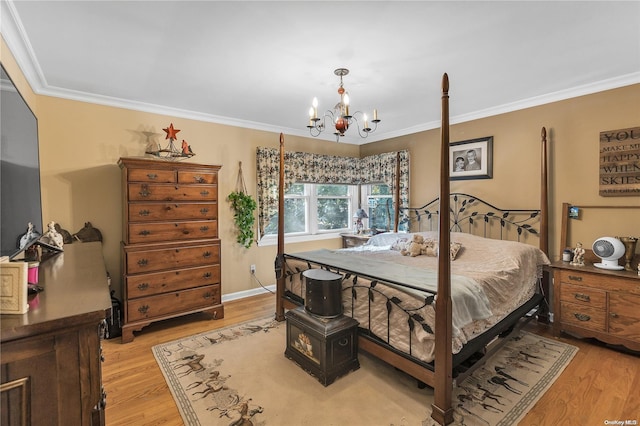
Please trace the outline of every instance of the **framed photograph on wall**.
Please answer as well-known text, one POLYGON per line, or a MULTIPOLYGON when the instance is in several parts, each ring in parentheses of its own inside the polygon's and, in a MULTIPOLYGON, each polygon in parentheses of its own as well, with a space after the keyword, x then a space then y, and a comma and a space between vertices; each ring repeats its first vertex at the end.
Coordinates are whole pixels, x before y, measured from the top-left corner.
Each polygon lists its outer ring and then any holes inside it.
POLYGON ((450 143, 449 154, 450 180, 492 179, 493 136, 462 141, 450 143))

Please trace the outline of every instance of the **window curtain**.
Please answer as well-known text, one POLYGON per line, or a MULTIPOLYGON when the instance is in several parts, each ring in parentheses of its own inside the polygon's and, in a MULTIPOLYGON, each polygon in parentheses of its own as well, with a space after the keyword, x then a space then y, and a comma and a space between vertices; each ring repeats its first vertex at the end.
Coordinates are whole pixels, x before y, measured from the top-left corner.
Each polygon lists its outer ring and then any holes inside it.
MULTIPOLYGON (((408 207, 409 181, 409 153, 407 149, 402 151, 386 153, 362 158, 332 156, 328 155, 300 152, 285 152, 285 169, 284 174, 285 192, 292 183, 347 184, 353 185, 357 184, 382 183, 387 184, 393 192, 396 186, 397 158, 400 157, 400 207, 408 207)), ((258 223, 260 236, 264 235, 264 230, 270 219, 278 210, 279 149, 275 148, 264 148, 258 147, 256 153, 257 175, 258 223)))

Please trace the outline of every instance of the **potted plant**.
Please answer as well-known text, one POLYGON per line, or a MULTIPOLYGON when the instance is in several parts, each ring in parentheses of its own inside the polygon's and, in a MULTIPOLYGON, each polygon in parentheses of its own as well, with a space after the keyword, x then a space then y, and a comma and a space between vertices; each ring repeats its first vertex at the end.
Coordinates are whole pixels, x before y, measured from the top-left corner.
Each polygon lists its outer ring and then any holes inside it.
POLYGON ((242 191, 235 191, 229 194, 228 198, 234 211, 234 220, 237 230, 237 242, 246 248, 250 248, 255 236, 254 231, 254 224, 255 220, 254 216, 254 212, 257 207, 256 201, 249 195, 242 191))

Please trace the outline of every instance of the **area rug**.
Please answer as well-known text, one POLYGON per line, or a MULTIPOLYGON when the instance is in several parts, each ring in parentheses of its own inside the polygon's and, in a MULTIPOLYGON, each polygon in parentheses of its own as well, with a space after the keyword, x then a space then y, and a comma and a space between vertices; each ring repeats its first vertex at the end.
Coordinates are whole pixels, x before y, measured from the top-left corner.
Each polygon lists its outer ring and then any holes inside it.
MULTIPOLYGON (((269 318, 215 330, 155 346, 152 350, 186 425, 217 425, 270 426, 307 425, 311 426, 366 425, 420 426, 433 424, 430 414, 430 406, 433 400, 433 390, 427 387, 420 389, 414 379, 361 351, 359 355, 360 368, 341 377, 326 387, 283 354, 286 344, 286 324, 269 318)), ((577 352, 576 347, 521 331, 481 367, 456 387, 453 395, 454 417, 457 424, 472 425, 513 425, 519 421, 552 384, 577 352)))

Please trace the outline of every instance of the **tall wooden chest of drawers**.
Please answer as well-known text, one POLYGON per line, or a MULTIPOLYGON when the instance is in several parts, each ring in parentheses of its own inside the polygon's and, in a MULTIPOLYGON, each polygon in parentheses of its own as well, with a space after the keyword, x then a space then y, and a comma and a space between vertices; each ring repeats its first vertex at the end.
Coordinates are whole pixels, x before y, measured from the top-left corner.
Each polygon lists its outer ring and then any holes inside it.
POLYGON ((615 345, 621 345, 636 351, 640 351, 640 277, 636 272, 604 270, 588 265, 580 267, 571 265, 567 262, 556 262, 552 265, 554 270, 554 331, 557 335, 562 331, 568 331, 584 337, 591 337, 615 345))
POLYGON ((134 333, 153 322, 196 312, 209 312, 214 318, 223 318, 224 312, 221 297, 220 241, 218 230, 218 173, 220 166, 136 158, 122 158, 118 161, 122 174, 123 213, 122 259, 124 306, 123 343, 133 341, 134 333))

